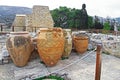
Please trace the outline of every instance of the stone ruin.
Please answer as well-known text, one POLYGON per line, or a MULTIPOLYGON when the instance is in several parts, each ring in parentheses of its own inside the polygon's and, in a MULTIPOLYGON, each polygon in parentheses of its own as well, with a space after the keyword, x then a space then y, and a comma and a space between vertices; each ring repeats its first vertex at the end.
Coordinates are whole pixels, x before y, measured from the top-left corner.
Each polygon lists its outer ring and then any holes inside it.
POLYGON ((33 26, 38 27, 44 27, 42 28, 47 27, 51 27, 49 28, 53 27, 53 20, 48 7, 46 6, 33 6, 33 14, 32 12, 33 19, 32 17, 33 21, 32 19, 33 25, 33 26))
POLYGON ((26 23, 25 21, 26 25, 25 24, 26 28, 26 31, 31 31, 29 32, 35 31, 35 28, 31 25, 33 25, 32 21, 33 19, 32 18, 32 14, 27 14, 26 17, 26 23))
POLYGON ((36 32, 36 30, 38 30, 40 28, 51 28, 55 25, 54 24, 52 17, 50 13, 49 8, 48 6, 43 6, 35 5, 37 6, 33 6, 33 9, 32 14, 21 15, 20 13, 20 15, 16 15, 15 19, 12 26, 14 26, 14 31, 24 31, 25 30, 31 32, 36 32))
POLYGON ((25 31, 25 23, 26 25, 25 21, 26 19, 25 20, 26 15, 22 14, 16 14, 15 21, 14 19, 13 25, 14 27, 14 31, 25 31))

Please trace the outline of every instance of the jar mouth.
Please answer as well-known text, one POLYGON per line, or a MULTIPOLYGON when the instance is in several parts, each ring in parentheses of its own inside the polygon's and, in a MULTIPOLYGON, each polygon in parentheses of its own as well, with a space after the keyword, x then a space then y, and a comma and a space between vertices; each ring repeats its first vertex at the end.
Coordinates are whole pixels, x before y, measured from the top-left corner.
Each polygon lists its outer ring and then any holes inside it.
POLYGON ((26 31, 22 31, 20 32, 10 32, 10 34, 14 35, 25 34, 30 34, 26 31))
POLYGON ((71 29, 62 29, 66 31, 71 31, 71 29))
POLYGON ((77 37, 73 39, 80 40, 88 40, 88 38, 86 37, 79 37, 77 38, 77 37))
POLYGON ((48 28, 41 28, 38 30, 48 30, 48 28))
POLYGON ((82 39, 80 40, 87 40, 89 38, 87 36, 83 36, 79 35, 81 36, 74 36, 73 38, 78 40, 82 39))
POLYGON ((61 32, 62 30, 62 28, 41 28, 40 27, 39 32, 49 31, 48 32, 56 31, 57 32, 61 32))

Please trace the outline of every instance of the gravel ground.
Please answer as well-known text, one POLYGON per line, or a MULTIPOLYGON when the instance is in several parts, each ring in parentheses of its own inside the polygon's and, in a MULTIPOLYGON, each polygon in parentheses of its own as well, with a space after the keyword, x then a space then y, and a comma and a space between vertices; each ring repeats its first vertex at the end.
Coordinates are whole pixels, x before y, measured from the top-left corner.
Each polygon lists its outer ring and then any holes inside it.
MULTIPOLYGON (((1 78, 0 80, 22 80, 20 79, 26 80, 22 78, 29 78, 27 77, 34 79, 32 78, 37 78, 37 77, 46 75, 50 73, 54 73, 55 71, 55 73, 64 74, 64 73, 68 74, 68 77, 72 79, 70 80, 94 80, 95 78, 95 67, 96 57, 95 53, 97 52, 93 52, 89 54, 88 52, 83 55, 78 55, 74 52, 72 52, 69 58, 70 59, 61 60, 58 62, 56 66, 52 67, 47 67, 43 64, 40 63, 40 59, 39 58, 32 60, 29 62, 28 63, 25 67, 17 67, 12 63, 1 65, 0 66, 0 78, 1 78), (63 68, 66 68, 62 70, 59 70, 63 68), (70 65, 71 63, 75 63, 71 65, 70 65), (71 66, 68 66, 69 65, 71 66), (69 67, 66 67, 67 66, 69 67)), ((110 55, 102 54, 102 63, 101 80, 120 80, 120 58, 115 57, 110 55)))
MULTIPOLYGON (((94 80, 95 78, 95 70, 96 56, 95 52, 90 53, 90 55, 87 51, 84 55, 78 55, 74 52, 72 52, 69 58, 70 59, 61 60, 58 62, 56 66, 52 67, 47 67, 43 64, 40 63, 40 59, 38 58, 34 59, 29 62, 28 63, 25 67, 17 67, 12 63, 1 65, 0 66, 0 80, 29 80, 42 76, 47 75, 51 73, 55 73, 64 74, 64 73, 68 74, 68 77, 72 79, 70 80, 94 80), (32 79, 27 79, 30 78, 32 79), (69 65, 71 66, 68 66, 69 65), (61 70, 62 69, 64 70, 61 70)), ((115 57, 111 55, 102 54, 102 62, 101 80, 120 80, 120 58, 115 57)), ((2 45, 4 45, 4 43, 0 43, 0 49, 0 54, 1 52, 1 48, 4 46, 1 46, 2 45)), ((1 37, 0 39, 2 39, 1 37)))

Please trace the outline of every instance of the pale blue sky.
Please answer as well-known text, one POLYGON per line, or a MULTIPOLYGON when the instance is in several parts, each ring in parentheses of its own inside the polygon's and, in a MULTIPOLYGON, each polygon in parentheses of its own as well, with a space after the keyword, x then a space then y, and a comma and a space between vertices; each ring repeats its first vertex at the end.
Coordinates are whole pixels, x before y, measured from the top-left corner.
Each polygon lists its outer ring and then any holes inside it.
POLYGON ((28 7, 32 8, 34 4, 35 5, 42 5, 49 6, 50 10, 57 8, 60 6, 66 6, 70 8, 74 8, 81 9, 82 4, 84 3, 86 4, 86 8, 88 12, 89 15, 93 16, 95 15, 105 17, 109 16, 113 18, 118 17, 120 17, 120 0, 0 0, 0 5, 16 6, 21 6, 28 7))

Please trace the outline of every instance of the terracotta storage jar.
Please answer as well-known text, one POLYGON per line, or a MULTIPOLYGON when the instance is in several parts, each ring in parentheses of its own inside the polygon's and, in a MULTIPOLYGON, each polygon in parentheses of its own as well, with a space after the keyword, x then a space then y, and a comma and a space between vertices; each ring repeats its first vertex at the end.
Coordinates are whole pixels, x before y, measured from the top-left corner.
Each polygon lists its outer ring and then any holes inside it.
POLYGON ((15 65, 21 67, 26 65, 27 64, 30 57, 31 53, 32 52, 34 48, 33 47, 31 38, 28 32, 11 32, 9 37, 6 42, 6 46, 11 58, 12 58, 13 61, 15 65))
POLYGON ((80 54, 82 54, 87 51, 88 45, 89 40, 87 36, 76 34, 78 35, 74 35, 73 38, 73 42, 75 50, 80 54))
POLYGON ((64 39, 63 30, 60 28, 40 28, 39 33, 38 31, 37 43, 37 47, 39 54, 40 57, 43 62, 48 66, 52 66, 56 65, 60 58, 61 58, 64 48, 64 39))

